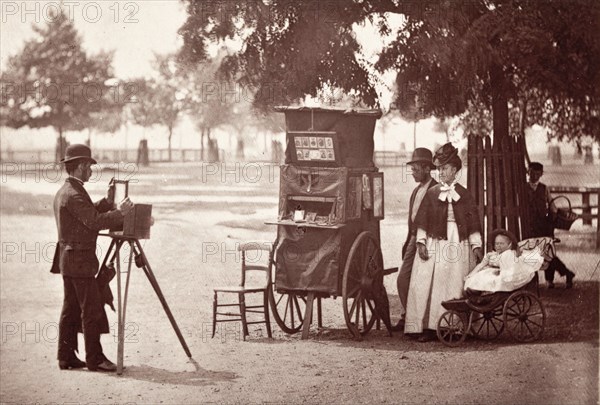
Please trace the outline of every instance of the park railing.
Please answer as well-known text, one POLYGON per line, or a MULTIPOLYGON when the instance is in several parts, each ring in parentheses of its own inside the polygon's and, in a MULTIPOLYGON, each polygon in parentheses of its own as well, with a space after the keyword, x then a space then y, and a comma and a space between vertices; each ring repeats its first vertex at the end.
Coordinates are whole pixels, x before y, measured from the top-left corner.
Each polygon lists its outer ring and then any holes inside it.
POLYGON ((375 166, 380 167, 395 167, 400 166, 407 161, 407 154, 402 152, 388 151, 374 151, 374 160, 375 166))
MULTIPOLYGON (((203 150, 190 148, 186 149, 171 149, 171 159, 169 160, 169 148, 148 149, 150 162, 194 162, 207 161, 209 154, 208 149, 203 150)), ((2 149, 0 152, 0 162, 5 163, 11 162, 28 163, 54 163, 55 158, 54 149, 42 150, 12 150, 2 149)), ((138 149, 102 149, 98 148, 93 150, 93 155, 99 162, 137 162, 138 149)), ((219 149, 219 160, 223 160, 225 153, 224 149, 219 149)))
POLYGON ((596 238, 595 245, 596 249, 600 249, 600 211, 599 207, 600 201, 600 187, 584 187, 562 186, 548 186, 550 193, 555 197, 558 195, 576 195, 580 196, 581 205, 571 205, 571 209, 579 215, 584 225, 592 225, 593 219, 596 219, 596 238), (591 205, 591 196, 596 195, 596 203, 591 205), (596 212, 592 213, 594 209, 596 212))

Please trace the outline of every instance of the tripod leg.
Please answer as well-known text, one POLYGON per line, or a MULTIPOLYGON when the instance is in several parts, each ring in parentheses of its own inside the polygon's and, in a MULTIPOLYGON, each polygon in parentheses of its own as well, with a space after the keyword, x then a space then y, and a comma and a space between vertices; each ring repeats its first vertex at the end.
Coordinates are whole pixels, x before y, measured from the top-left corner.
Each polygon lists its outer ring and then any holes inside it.
POLYGON ((141 255, 143 262, 143 269, 145 273, 160 301, 166 314, 169 319, 174 330, 185 352, 188 357, 192 357, 191 353, 177 324, 164 297, 147 259, 139 241, 140 240, 135 239, 135 245, 137 252, 141 255))
MULTIPOLYGON (((118 249, 120 248, 120 244, 114 239, 112 239, 106 254, 105 254, 101 267, 105 266, 111 253, 113 249, 114 248, 118 249)), ((117 253, 116 250, 110 261, 113 261, 115 258, 117 253)))
MULTIPOLYGON (((119 304, 119 314, 118 335, 117 358, 117 374, 121 376, 124 366, 124 354, 126 311, 129 284, 132 267, 134 249, 133 248, 133 242, 128 241, 130 249, 128 261, 128 267, 124 291, 122 298, 121 304, 119 304)), ((118 264, 119 271, 118 278, 120 284, 121 277, 120 264, 118 264)), ((121 297, 121 289, 119 285, 119 297, 121 297)), ((118 246, 119 250, 122 246, 118 246)))

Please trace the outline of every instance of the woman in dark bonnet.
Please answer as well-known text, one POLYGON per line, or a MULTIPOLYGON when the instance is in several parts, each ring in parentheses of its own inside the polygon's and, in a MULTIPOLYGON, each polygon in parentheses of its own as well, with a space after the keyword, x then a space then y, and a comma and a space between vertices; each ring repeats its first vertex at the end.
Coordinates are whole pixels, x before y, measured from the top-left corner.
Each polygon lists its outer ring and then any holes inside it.
POLYGON ((457 174, 463 165, 458 153, 458 149, 448 143, 436 151, 433 161, 439 172, 439 184, 429 189, 420 207, 414 222, 418 229, 416 238, 418 251, 413 266, 409 290, 405 328, 405 333, 422 335, 419 340, 424 341, 433 339, 438 319, 445 310, 441 305, 442 301, 462 297, 464 278, 482 257, 481 227, 477 208, 466 188, 459 184, 457 174))

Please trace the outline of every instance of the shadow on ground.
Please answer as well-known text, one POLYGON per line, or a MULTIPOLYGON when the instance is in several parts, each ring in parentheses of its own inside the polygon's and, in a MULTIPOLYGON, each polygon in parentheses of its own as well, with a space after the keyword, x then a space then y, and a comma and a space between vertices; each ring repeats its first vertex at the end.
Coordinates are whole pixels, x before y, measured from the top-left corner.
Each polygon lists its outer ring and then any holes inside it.
MULTIPOLYGON (((540 286, 540 296, 546 311, 546 322, 544 332, 540 340, 533 343, 554 343, 587 342, 598 348, 599 332, 599 283, 594 281, 576 281, 574 289, 565 289, 563 285, 557 284, 557 288, 551 290, 540 286)), ((352 338, 349 331, 343 328, 322 328, 316 329, 314 324, 308 339, 325 344, 333 343, 351 347, 398 351, 422 351, 431 352, 452 350, 469 351, 495 350, 500 347, 527 344, 516 341, 505 331, 496 339, 492 341, 486 341, 470 337, 460 346, 455 348, 446 347, 440 342, 436 340, 429 342, 420 342, 405 335, 401 332, 394 332, 390 338, 382 324, 382 330, 373 329, 360 341, 352 338)), ((300 339, 300 334, 280 336, 275 331, 275 337, 290 340, 300 339)), ((389 295, 390 304, 393 309, 399 305, 397 296, 389 295)), ((396 319, 392 313, 392 322, 396 319)))
POLYGON ((189 360, 194 365, 195 371, 172 371, 153 367, 145 365, 137 366, 128 366, 124 371, 122 376, 117 376, 113 374, 116 378, 124 378, 155 383, 164 384, 200 386, 213 385, 219 382, 230 381, 237 379, 238 375, 232 372, 222 371, 213 371, 202 369, 194 359, 189 360))

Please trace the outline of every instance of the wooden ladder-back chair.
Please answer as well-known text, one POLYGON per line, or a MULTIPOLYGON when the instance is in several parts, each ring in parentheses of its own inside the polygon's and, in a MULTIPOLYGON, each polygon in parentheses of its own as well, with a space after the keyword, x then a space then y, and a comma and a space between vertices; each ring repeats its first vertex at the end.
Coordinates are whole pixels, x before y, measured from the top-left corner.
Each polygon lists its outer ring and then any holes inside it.
POLYGON ((269 297, 271 285, 271 274, 273 258, 273 247, 271 242, 246 242, 240 244, 237 250, 241 252, 242 263, 241 264, 241 281, 239 286, 219 287, 214 287, 212 337, 214 338, 217 322, 226 322, 241 321, 243 329, 243 338, 244 340, 249 334, 247 325, 265 323, 267 331, 268 337, 272 338, 269 311, 269 297), (252 271, 265 273, 265 284, 261 286, 246 286, 247 273, 252 271), (268 252, 267 264, 247 264, 247 252, 255 252, 258 259, 265 256, 263 252, 268 252), (238 303, 218 304, 218 293, 238 294, 238 303), (255 294, 258 293, 263 293, 263 300, 261 305, 246 305, 246 294, 255 294), (247 313, 256 313, 263 314, 263 320, 247 320, 247 313), (218 312, 221 307, 238 307, 239 311, 235 312, 228 311, 224 312, 218 312), (226 317, 225 319, 218 319, 219 315, 226 317))

